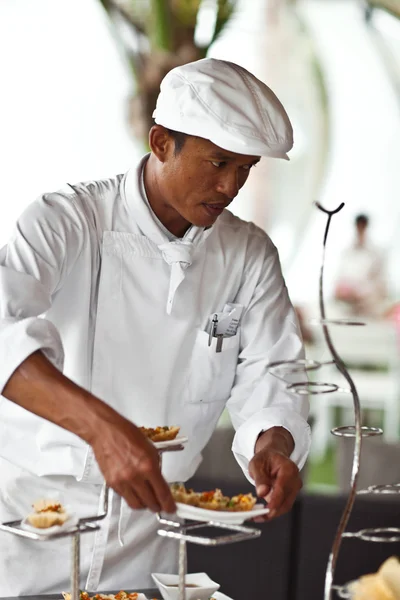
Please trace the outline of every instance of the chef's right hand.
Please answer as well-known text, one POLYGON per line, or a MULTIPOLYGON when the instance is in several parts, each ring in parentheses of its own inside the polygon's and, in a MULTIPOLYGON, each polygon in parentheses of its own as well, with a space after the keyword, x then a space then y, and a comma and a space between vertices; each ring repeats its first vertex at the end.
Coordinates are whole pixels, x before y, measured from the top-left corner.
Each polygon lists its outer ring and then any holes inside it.
POLYGON ((90 441, 97 461, 107 484, 123 497, 129 506, 134 509, 141 509, 146 508, 156 512, 175 513, 176 507, 169 487, 161 473, 158 453, 154 446, 133 423, 119 415, 119 419, 112 418, 112 422, 96 423, 96 430, 92 435, 90 441))
POLYGON ((124 498, 131 508, 148 508, 153 511, 174 512, 176 507, 169 488, 160 471, 158 452, 135 425, 123 417, 107 404, 69 379, 50 362, 40 350, 31 354, 12 374, 2 392, 5 397, 27 410, 77 435, 92 447, 98 463, 108 485, 124 498))

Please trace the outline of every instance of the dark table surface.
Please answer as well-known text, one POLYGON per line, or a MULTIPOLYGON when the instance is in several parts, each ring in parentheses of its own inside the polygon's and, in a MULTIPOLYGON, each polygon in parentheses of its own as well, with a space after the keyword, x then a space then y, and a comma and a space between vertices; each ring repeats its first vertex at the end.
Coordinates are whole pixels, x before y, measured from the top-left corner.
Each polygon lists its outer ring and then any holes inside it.
MULTIPOLYGON (((24 598, 28 600, 62 600, 62 594, 41 595, 21 596, 18 598, 24 598)), ((153 598, 159 600, 161 599, 160 592, 155 589, 149 589, 145 590, 132 590, 134 591, 144 593, 147 597, 147 598, 152 600, 153 598)), ((3 600, 16 600, 16 597, 0 597, 3 600)), ((101 593, 118 593, 114 591, 115 592, 98 592, 101 593)), ((129 591, 128 589, 124 591, 129 591)))

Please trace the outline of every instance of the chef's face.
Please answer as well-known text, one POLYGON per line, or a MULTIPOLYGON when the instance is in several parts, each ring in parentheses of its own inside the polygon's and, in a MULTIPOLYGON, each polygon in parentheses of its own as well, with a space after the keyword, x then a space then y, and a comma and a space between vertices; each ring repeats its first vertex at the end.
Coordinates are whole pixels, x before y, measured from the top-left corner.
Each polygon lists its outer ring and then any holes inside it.
POLYGON ((186 222, 198 226, 206 227, 211 226, 222 212, 233 200, 248 178, 250 171, 261 159, 257 156, 237 154, 220 148, 208 140, 192 136, 186 136, 182 147, 177 146, 174 138, 166 128, 155 125, 150 133, 150 143, 153 153, 159 159, 156 166, 159 192, 164 202, 186 222))

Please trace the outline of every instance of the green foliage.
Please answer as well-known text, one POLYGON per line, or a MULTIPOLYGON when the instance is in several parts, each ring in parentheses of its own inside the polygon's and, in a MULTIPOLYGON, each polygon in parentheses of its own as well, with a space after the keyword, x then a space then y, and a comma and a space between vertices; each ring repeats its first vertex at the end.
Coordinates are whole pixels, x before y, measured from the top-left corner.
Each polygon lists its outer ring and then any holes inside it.
POLYGON ((195 27, 196 24, 197 14, 201 4, 201 0, 171 0, 171 8, 175 19, 183 26, 195 27))
MULTIPOLYGON (((204 0, 99 0, 112 19, 114 13, 119 13, 138 32, 144 33, 150 41, 151 50, 162 50, 177 51, 179 44, 179 39, 183 37, 186 41, 190 35, 192 43, 199 10, 204 0), (189 35, 182 35, 182 30, 186 30, 189 35)), ((238 0, 215 0, 217 14, 214 32, 210 40, 210 45, 217 37, 231 16, 238 0)))
POLYGON ((165 51, 169 51, 173 50, 173 33, 172 14, 168 3, 164 0, 151 0, 151 5, 152 9, 147 19, 147 30, 151 43, 151 47, 165 51))
POLYGON ((152 124, 152 116, 161 81, 168 71, 177 66, 206 56, 209 47, 220 33, 232 14, 237 0, 213 0, 195 0, 100 0, 114 27, 115 38, 122 48, 131 67, 136 83, 136 95, 130 100, 129 117, 130 124, 136 136, 145 139, 152 124), (195 41, 195 33, 199 11, 202 7, 204 1, 209 1, 208 6, 215 9, 215 24, 205 47, 197 47, 195 41), (130 27, 130 32, 136 40, 136 44, 127 41, 126 26, 130 27), (120 26, 122 22, 126 29, 120 26))
POLYGON ((338 490, 336 474, 336 447, 329 447, 325 457, 320 461, 314 461, 309 459, 307 467, 307 478, 305 487, 308 492, 319 491, 323 490, 327 492, 330 488, 333 492, 338 490))

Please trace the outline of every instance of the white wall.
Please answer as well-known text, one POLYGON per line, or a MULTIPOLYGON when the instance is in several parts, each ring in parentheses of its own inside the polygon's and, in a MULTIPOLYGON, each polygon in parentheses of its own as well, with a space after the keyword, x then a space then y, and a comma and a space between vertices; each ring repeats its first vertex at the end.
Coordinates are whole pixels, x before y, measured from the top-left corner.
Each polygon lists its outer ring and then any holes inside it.
POLYGON ((127 100, 133 88, 128 68, 118 53, 100 4, 97 0, 0 0, 0 154, 1 176, 0 207, 0 245, 5 242, 14 221, 26 205, 42 192, 56 189, 63 183, 104 177, 125 171, 136 158, 139 152, 129 135, 126 120, 127 100))
MULTIPOLYGON (((330 210, 345 201, 346 206, 333 221, 328 247, 326 279, 327 290, 330 291, 339 253, 352 239, 354 216, 359 212, 367 212, 371 217, 371 233, 375 242, 388 250, 393 294, 400 296, 400 246, 397 233, 400 225, 400 113, 399 106, 400 98, 396 96, 372 37, 362 18, 361 5, 354 0, 303 0, 300 6, 317 44, 329 90, 331 122, 331 138, 329 164, 323 189, 319 201, 330 210)), ((325 220, 314 211, 296 259, 289 270, 287 279, 294 300, 301 302, 316 297, 318 271, 323 231, 325 220)), ((400 66, 400 47, 396 55, 400 66)), ((400 36, 400 22, 396 30, 400 36)))

